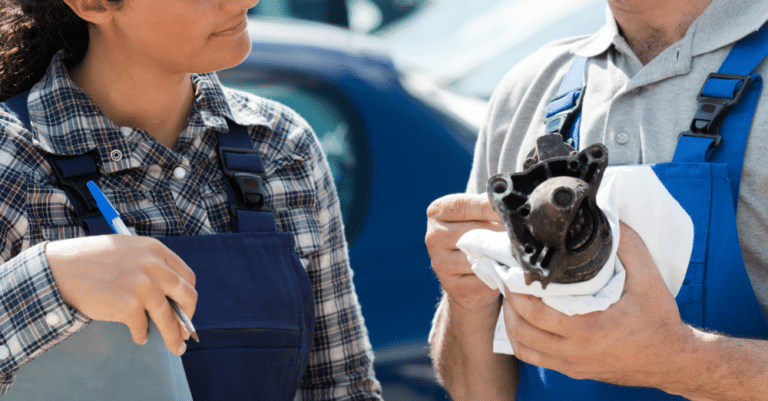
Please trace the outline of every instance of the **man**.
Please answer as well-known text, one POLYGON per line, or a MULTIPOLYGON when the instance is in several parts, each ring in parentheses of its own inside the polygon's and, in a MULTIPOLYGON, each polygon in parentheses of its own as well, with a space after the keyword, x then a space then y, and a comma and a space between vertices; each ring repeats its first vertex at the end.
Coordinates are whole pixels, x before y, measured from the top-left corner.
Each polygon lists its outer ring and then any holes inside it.
MULTIPOLYGON (((694 400, 764 400, 768 391, 768 341, 739 338, 706 329, 745 322, 763 334, 768 303, 768 203, 764 195, 768 185, 768 167, 761 158, 768 150, 768 93, 762 93, 753 118, 734 111, 729 119, 747 122, 748 137, 740 179, 735 186, 738 201, 736 254, 708 266, 698 279, 690 274, 700 267, 693 263, 677 301, 668 291, 643 242, 631 228, 622 224, 618 255, 628 272, 622 299, 605 311, 568 317, 552 309, 533 296, 506 293, 502 299, 478 279, 455 244, 465 232, 478 228, 504 230, 483 193, 489 176, 497 173, 519 171, 536 138, 545 133, 545 112, 575 56, 586 57, 586 84, 580 124, 581 148, 597 141, 608 146, 610 164, 655 164, 673 161, 680 133, 689 130, 698 105, 697 97, 709 74, 718 70, 735 43, 764 25, 768 19, 768 2, 743 0, 608 0, 607 26, 591 37, 568 39, 546 46, 516 66, 504 79, 491 100, 489 115, 479 137, 467 194, 450 195, 435 201, 428 209, 427 244, 434 269, 444 289, 430 338, 435 369, 455 400, 512 399, 517 395, 526 399, 631 399, 608 395, 635 390, 577 379, 588 379, 625 386, 653 388, 644 399, 661 399, 673 393, 694 400), (505 322, 515 356, 492 353, 495 324, 503 303, 505 322), (707 279, 707 275, 744 276, 746 291, 707 279), (749 299, 754 300, 757 316, 747 314, 749 299), (729 295, 747 298, 729 305, 729 295), (716 301, 706 299, 712 293, 724 297, 716 301)), ((706 251, 694 251, 691 262, 717 254, 719 230, 706 225, 713 239, 706 251)), ((712 208, 713 216, 733 208, 727 196, 712 208)), ((760 77, 752 77, 749 90, 759 94, 760 77)), ((762 61, 753 72, 766 74, 768 63, 762 61)), ((688 208, 696 227, 699 210, 688 208)), ((671 193, 678 187, 665 181, 671 193)), ((723 143, 732 143, 724 132, 723 143)))

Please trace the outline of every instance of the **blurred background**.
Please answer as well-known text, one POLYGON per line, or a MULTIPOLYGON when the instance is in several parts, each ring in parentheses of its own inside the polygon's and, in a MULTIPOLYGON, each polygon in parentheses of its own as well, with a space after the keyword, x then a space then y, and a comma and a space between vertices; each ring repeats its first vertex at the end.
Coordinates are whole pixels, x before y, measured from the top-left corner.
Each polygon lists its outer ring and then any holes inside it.
POLYGON ((375 368, 387 400, 445 400, 447 396, 435 379, 428 355, 427 336, 440 293, 439 282, 433 274, 424 243, 427 207, 433 200, 448 193, 463 192, 469 174, 476 135, 485 116, 488 100, 498 82, 518 61, 546 43, 564 37, 595 33, 605 22, 605 0, 261 0, 250 12, 249 33, 254 44, 250 56, 240 66, 218 73, 225 85, 277 100, 299 112, 316 131, 331 166, 339 194, 356 289, 376 355, 375 368))

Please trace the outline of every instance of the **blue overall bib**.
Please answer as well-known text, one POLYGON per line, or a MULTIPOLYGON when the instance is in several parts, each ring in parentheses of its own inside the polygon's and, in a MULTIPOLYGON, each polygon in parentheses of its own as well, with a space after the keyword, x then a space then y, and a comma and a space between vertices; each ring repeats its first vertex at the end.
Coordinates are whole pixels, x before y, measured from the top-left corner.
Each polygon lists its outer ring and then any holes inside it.
MULTIPOLYGON (((698 97, 699 105, 689 131, 682 133, 672 162, 653 165, 652 169, 670 193, 690 215, 694 225, 694 244, 690 262, 683 285, 676 299, 682 319, 689 324, 737 337, 768 338, 768 324, 755 295, 744 265, 735 224, 735 215, 744 151, 752 118, 762 86, 761 75, 752 73, 768 52, 768 23, 763 28, 738 42, 722 65, 718 73, 710 75, 698 97)), ((516 400, 684 400, 656 389, 618 386, 590 380, 576 380, 554 371, 534 366, 521 361, 516 400)), ((547 133, 558 132, 578 145, 581 104, 584 88, 586 59, 577 56, 563 80, 557 95, 549 104, 545 121, 547 133)))
MULTIPOLYGON (((193 400, 293 400, 308 361, 314 333, 314 300, 309 278, 294 250, 294 239, 291 233, 277 232, 273 213, 264 209, 263 181, 265 177, 262 163, 245 128, 230 122, 229 133, 219 133, 219 154, 232 213, 233 233, 212 235, 164 237, 157 238, 183 259, 196 274, 197 308, 192 320, 200 339, 200 344, 188 339, 186 352, 181 358, 193 400)), ((100 175, 95 157, 87 154, 71 157, 48 155, 59 184, 64 187, 86 232, 90 235, 111 234, 111 229, 97 208, 85 185, 88 180, 98 181, 100 175)), ((5 102, 27 126, 31 128, 27 107, 27 92, 5 102)))

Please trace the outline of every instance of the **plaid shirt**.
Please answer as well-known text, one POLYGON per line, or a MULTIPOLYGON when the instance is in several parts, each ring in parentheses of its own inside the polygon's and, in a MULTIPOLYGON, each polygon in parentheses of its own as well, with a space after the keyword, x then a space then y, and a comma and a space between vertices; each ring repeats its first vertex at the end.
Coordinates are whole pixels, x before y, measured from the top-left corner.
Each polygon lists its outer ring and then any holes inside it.
POLYGON ((85 235, 77 223, 71 202, 53 182, 51 167, 40 151, 61 155, 76 155, 96 148, 101 157, 99 184, 130 227, 143 236, 205 235, 231 231, 227 198, 217 153, 217 132, 228 132, 226 118, 246 127, 262 158, 267 178, 264 184, 267 206, 275 210, 278 230, 294 233, 297 255, 307 271, 314 290, 316 322, 314 344, 307 369, 299 388, 298 399, 380 399, 380 388, 372 369, 373 355, 354 290, 337 198, 330 170, 315 135, 303 119, 283 105, 256 96, 223 88, 214 74, 192 75, 196 98, 186 127, 172 151, 156 141, 147 132, 113 125, 69 78, 59 55, 55 56, 44 78, 31 91, 28 104, 33 129, 32 133, 3 108, 0 112, 0 258, 4 261, 0 273, 0 395, 9 389, 20 366, 83 327, 89 319, 63 302, 44 255, 45 242, 85 235))

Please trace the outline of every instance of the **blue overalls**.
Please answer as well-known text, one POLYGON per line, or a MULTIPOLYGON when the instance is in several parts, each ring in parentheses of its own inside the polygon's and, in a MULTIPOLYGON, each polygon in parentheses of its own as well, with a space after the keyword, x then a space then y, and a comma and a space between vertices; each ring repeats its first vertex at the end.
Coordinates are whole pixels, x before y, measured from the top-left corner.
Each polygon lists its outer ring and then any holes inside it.
MULTIPOLYGON (((690 262, 682 288, 676 298, 682 319, 689 324, 737 337, 768 338, 768 324, 755 295, 744 265, 736 229, 735 216, 744 151, 753 115, 762 87, 762 76, 751 73, 768 53, 768 22, 762 29, 737 42, 717 73, 710 75, 698 97, 699 105, 689 131, 681 134, 672 162, 653 165, 652 169, 671 194, 689 214, 694 224, 694 244, 690 262)), ((618 386, 590 380, 575 380, 557 372, 537 367, 521 361, 516 400, 684 400, 656 389, 618 386)), ((549 104, 545 121, 547 133, 558 132, 572 138, 574 146, 578 144, 581 103, 584 88, 586 59, 577 56, 563 80, 557 95, 549 104)))
MULTIPOLYGON (((181 357, 193 400, 293 400, 308 362, 314 331, 314 307, 313 294, 308 275, 295 254, 293 234, 276 231, 273 212, 265 209, 262 184, 265 177, 261 159, 256 152, 246 128, 230 122, 229 133, 219 133, 219 153, 232 215, 234 233, 196 236, 161 237, 157 238, 183 259, 196 274, 197 308, 192 320, 201 342, 187 341, 187 352, 181 357)), ((71 157, 48 155, 58 182, 66 191, 88 235, 111 234, 111 229, 97 208, 85 184, 89 180, 97 181, 101 175, 95 158, 87 154, 71 157)), ((27 107, 27 92, 5 102, 27 126, 31 128, 27 107)))

